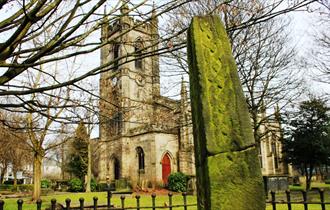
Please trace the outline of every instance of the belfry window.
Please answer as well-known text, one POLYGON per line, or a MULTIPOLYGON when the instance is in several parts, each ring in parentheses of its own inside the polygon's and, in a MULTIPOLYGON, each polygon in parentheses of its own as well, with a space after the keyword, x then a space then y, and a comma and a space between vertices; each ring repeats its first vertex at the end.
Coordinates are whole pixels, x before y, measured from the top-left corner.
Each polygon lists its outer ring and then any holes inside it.
POLYGON ((118 60, 119 56, 119 48, 120 48, 119 44, 115 44, 114 46, 113 53, 114 64, 114 68, 112 69, 117 70, 118 70, 118 66, 119 62, 118 60))
POLYGON ((123 113, 119 112, 115 114, 111 120, 110 127, 111 125, 111 134, 114 135, 120 135, 122 130, 122 114, 123 113))
POLYGON ((138 69, 142 69, 142 49, 143 47, 142 42, 139 38, 138 41, 137 40, 134 47, 135 61, 135 68, 138 69))
POLYGON ((138 160, 138 167, 139 171, 144 170, 145 168, 144 153, 143 149, 141 148, 143 147, 137 147, 136 149, 138 160))

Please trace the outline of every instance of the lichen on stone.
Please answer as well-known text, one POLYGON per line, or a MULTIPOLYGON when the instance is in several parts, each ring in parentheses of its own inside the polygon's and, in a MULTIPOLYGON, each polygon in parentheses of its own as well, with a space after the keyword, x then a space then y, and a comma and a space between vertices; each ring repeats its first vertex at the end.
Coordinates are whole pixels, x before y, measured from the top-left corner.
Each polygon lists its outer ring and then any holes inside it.
POLYGON ((199 209, 210 209, 261 210, 265 208, 261 174, 256 151, 249 114, 239 79, 235 62, 231 52, 230 44, 224 27, 218 17, 214 16, 194 17, 188 32, 188 56, 190 76, 190 90, 193 116, 194 137, 199 209), (246 204, 251 205, 247 209, 246 204))

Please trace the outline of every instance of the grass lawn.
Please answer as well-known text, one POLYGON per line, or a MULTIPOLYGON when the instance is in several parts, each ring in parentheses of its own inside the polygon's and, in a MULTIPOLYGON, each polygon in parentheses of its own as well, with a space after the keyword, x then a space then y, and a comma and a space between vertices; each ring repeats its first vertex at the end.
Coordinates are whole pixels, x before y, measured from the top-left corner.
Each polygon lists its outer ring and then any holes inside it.
MULTIPOLYGON (((326 190, 330 190, 330 184, 327 184, 319 182, 312 182, 311 184, 311 188, 322 188, 326 190)), ((305 184, 300 185, 302 186, 294 186, 290 185, 289 188, 292 191, 298 191, 305 190, 305 184)))
MULTIPOLYGON (((321 210, 321 206, 319 205, 314 204, 310 204, 309 206, 308 204, 308 210, 321 210)), ((304 210, 304 208, 302 204, 294 204, 296 205, 292 205, 292 210, 304 210)), ((281 204, 276 206, 276 210, 288 210, 288 208, 286 204, 281 204)), ((272 210, 272 207, 268 205, 266 209, 267 210, 272 210)), ((326 209, 330 209, 330 205, 326 205, 326 209)))

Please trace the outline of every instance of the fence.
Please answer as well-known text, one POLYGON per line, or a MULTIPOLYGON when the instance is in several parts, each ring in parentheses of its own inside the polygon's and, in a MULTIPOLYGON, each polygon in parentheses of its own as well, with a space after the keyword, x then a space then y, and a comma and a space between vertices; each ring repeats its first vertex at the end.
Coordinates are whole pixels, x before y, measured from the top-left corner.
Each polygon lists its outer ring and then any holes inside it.
MULTIPOLYGON (((125 207, 125 196, 123 195, 120 197, 121 203, 120 207, 114 207, 111 202, 112 194, 114 194, 110 191, 108 191, 107 196, 107 205, 98 205, 98 198, 96 197, 93 198, 93 205, 89 206, 85 206, 84 203, 85 202, 84 198, 80 198, 79 201, 80 204, 79 207, 70 207, 71 201, 69 198, 65 200, 65 206, 60 205, 62 204, 57 203, 56 199, 52 199, 51 201, 49 210, 88 210, 86 209, 93 210, 123 210, 134 209, 138 210, 145 209, 150 209, 154 210, 159 209, 167 209, 171 210, 174 208, 182 207, 183 210, 187 210, 189 206, 197 206, 197 204, 187 204, 187 193, 182 193, 183 200, 183 204, 173 205, 172 200, 173 193, 168 193, 168 205, 158 206, 156 204, 156 194, 153 193, 151 196, 152 204, 151 206, 140 206, 140 195, 135 195, 136 203, 136 207, 125 207)), ((23 200, 19 199, 17 202, 17 210, 23 210, 23 200)), ((42 200, 36 200, 36 209, 41 210, 42 200)), ((4 210, 5 201, 0 200, 0 210, 4 210)))
MULTIPOLYGON (((65 206, 60 205, 62 204, 57 203, 56 199, 52 199, 51 201, 49 210, 105 210, 123 210, 134 209, 138 210, 145 209, 150 209, 154 210, 159 209, 167 209, 171 210, 182 207, 183 210, 187 210, 188 207, 197 206, 197 204, 187 204, 187 193, 182 193, 183 200, 183 204, 173 205, 172 198, 173 194, 168 192, 168 205, 158 206, 156 204, 156 194, 153 193, 151 196, 152 206, 140 206, 140 195, 135 195, 136 203, 136 207, 126 207, 125 202, 125 197, 123 194, 120 198, 121 203, 120 207, 114 207, 111 201, 113 193, 110 191, 107 192, 107 205, 98 205, 98 198, 96 197, 93 198, 93 205, 89 206, 85 206, 84 203, 85 202, 84 198, 80 198, 79 201, 80 205, 77 207, 70 207, 71 201, 69 198, 65 200, 65 206)), ((273 190, 271 193, 271 200, 265 202, 271 205, 272 210, 276 210, 278 204, 287 205, 287 210, 292 210, 292 205, 298 204, 299 205, 303 205, 304 210, 308 210, 309 204, 320 205, 322 210, 326 210, 326 205, 330 205, 330 202, 325 202, 324 190, 320 188, 319 193, 319 201, 309 201, 307 197, 307 192, 301 190, 302 200, 298 201, 291 201, 291 194, 290 190, 285 191, 286 201, 282 200, 276 200, 276 194, 273 190)), ((17 210, 23 210, 23 200, 19 199, 17 202, 17 210)), ((36 209, 41 210, 42 200, 36 200, 36 209)), ((4 210, 5 201, 0 200, 0 210, 4 210)), ((328 210, 330 210, 330 206, 328 206, 328 210)))
MULTIPOLYGON (((291 194, 290 190, 286 190, 285 192, 286 196, 286 201, 282 200, 280 201, 276 201, 276 193, 273 191, 271 191, 271 199, 270 201, 266 201, 266 203, 271 204, 272 208, 272 210, 276 210, 277 208, 277 204, 282 204, 287 205, 287 209, 290 210, 292 210, 292 205, 294 204, 303 205, 304 210, 308 210, 308 206, 309 204, 313 204, 320 205, 320 206, 322 210, 326 210, 326 205, 329 205, 330 203, 330 202, 325 202, 324 195, 324 191, 325 190, 321 189, 319 191, 319 201, 308 201, 307 194, 307 192, 305 191, 301 191, 302 195, 302 200, 298 201, 291 201, 291 194)), ((328 208, 329 210, 330 210, 330 208, 328 208)))

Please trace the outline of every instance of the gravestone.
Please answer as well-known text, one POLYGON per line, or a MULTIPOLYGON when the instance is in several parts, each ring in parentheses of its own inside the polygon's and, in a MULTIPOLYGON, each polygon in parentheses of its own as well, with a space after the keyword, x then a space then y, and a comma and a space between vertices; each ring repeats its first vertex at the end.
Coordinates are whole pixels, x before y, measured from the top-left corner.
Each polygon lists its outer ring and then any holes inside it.
POLYGON ((265 210, 265 196, 259 161, 252 130, 250 117, 239 79, 235 62, 231 52, 230 44, 225 30, 219 17, 214 16, 207 16, 203 17, 194 17, 188 32, 188 55, 190 75, 190 88, 194 134, 197 187, 198 210, 265 210))

